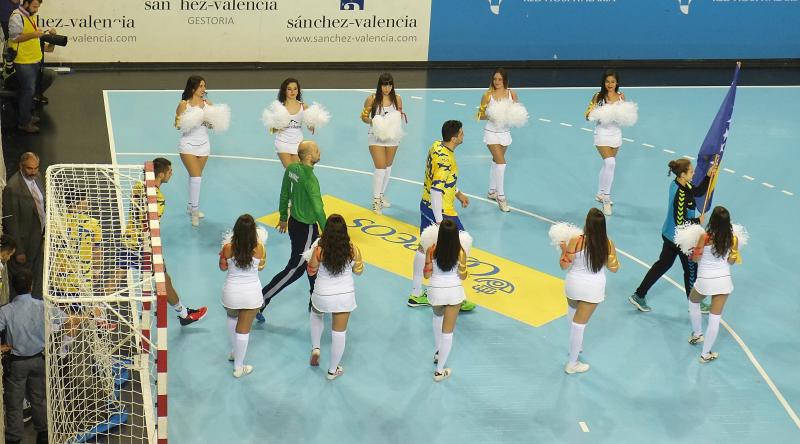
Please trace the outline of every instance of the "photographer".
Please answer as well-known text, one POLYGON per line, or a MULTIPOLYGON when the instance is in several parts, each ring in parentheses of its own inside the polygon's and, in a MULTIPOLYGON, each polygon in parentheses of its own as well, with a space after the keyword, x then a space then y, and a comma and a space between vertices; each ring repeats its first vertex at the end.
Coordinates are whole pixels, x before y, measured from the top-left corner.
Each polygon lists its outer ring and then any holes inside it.
MULTIPOLYGON (((18 92, 19 108, 18 125, 19 129, 27 133, 39 133, 39 128, 35 125, 39 118, 32 115, 34 95, 43 93, 53 82, 55 75, 54 71, 42 69, 43 52, 50 52, 54 51, 54 45, 48 43, 43 46, 41 40, 48 32, 38 28, 36 15, 43 0, 21 0, 19 8, 13 11, 9 19, 9 29, 8 58, 13 57, 18 92)), ((50 29, 48 34, 55 35, 55 29, 50 29)))

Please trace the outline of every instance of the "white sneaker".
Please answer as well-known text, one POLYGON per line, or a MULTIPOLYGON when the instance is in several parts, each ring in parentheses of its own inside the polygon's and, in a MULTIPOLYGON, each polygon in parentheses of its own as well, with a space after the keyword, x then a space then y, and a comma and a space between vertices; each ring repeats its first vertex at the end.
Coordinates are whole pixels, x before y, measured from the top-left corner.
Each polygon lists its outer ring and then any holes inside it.
POLYGON ((502 198, 498 197, 496 201, 499 207, 502 212, 509 212, 511 211, 508 205, 507 200, 506 198, 502 198))
POLYGON ((568 362, 565 367, 565 371, 567 374, 582 373, 587 371, 590 369, 590 365, 579 361, 574 365, 570 365, 568 362))
MULTIPOLYGON (((187 207, 186 214, 191 217, 192 213, 191 207, 187 207)), ((205 214, 202 212, 198 210, 198 217, 202 219, 203 218, 205 217, 205 214)))
MULTIPOLYGON (((603 201, 603 197, 601 194, 597 194, 595 197, 595 200, 598 202, 602 203, 603 201)), ((609 202, 613 207, 614 203, 614 202, 609 199, 609 202)))
POLYGON ((199 211, 192 211, 191 218, 191 225, 195 227, 198 227, 199 225, 199 221, 200 217, 199 216, 199 211))
POLYGON ((378 198, 373 198, 372 209, 375 214, 380 215, 382 214, 382 202, 380 197, 376 197, 378 198))
POLYGON ((495 190, 489 190, 487 194, 487 198, 491 200, 496 200, 497 197, 496 192, 495 190))
POLYGON ((344 371, 342 367, 338 365, 334 373, 332 373, 329 371, 327 372, 326 377, 329 380, 333 380, 342 375, 344 371))
POLYGON ((391 202, 382 194, 380 198, 382 208, 390 208, 391 206, 391 202))
POLYGON ((434 372, 433 378, 435 382, 440 382, 450 377, 453 371, 449 368, 444 368, 442 372, 441 373, 437 372, 434 372))
POLYGON ((612 211, 612 206, 610 202, 611 201, 603 201, 602 205, 603 209, 602 210, 604 215, 607 216, 611 216, 613 212, 612 211))
POLYGON ((243 365, 242 367, 234 370, 233 372, 233 376, 237 378, 240 378, 249 374, 253 372, 254 368, 252 365, 243 365))
POLYGON ((696 335, 695 336, 693 332, 688 339, 688 343, 692 345, 695 345, 704 342, 704 337, 702 334, 696 335))
POLYGON ((717 359, 719 355, 717 352, 709 352, 708 354, 704 355, 700 354, 699 361, 702 363, 708 363, 712 361, 717 359))

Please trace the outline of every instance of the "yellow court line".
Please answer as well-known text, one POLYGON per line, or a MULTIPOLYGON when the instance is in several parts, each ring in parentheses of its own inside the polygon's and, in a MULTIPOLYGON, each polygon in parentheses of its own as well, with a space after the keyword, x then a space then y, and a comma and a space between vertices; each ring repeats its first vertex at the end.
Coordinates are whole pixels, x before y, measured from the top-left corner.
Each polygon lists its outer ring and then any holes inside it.
MULTIPOLYGON (((467 298, 481 306, 524 323, 538 327, 566 314, 566 300, 564 296, 564 283, 561 279, 477 248, 472 248, 468 264, 470 275, 464 283, 467 298)), ((377 215, 367 209, 326 194, 323 198, 326 214, 340 213, 348 223, 348 231, 352 241, 359 246, 366 263, 408 279, 412 277, 413 256, 417 247, 419 227, 382 215, 377 215)), ((257 219, 268 226, 275 226, 278 221, 278 212, 257 219)), ((407 297, 408 288, 390 289, 399 297, 407 297)), ((475 239, 476 246, 481 244, 480 239, 475 239)))

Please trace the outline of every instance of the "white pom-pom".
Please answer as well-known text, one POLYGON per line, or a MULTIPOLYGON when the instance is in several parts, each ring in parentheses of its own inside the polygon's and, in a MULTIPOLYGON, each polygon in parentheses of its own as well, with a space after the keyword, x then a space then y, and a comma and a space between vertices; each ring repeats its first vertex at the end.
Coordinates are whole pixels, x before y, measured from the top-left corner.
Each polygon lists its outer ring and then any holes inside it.
POLYGON ((312 244, 310 248, 302 253, 301 256, 303 260, 307 262, 311 260, 312 256, 318 245, 320 238, 317 238, 312 244))
POLYGON ((179 130, 185 133, 201 125, 204 119, 204 113, 202 108, 187 106, 183 113, 179 117, 177 126, 179 130))
POLYGON ((402 123, 401 112, 393 111, 384 116, 378 115, 374 116, 372 120, 372 127, 373 133, 378 141, 393 141, 401 139, 404 134, 402 128, 402 123))
POLYGON ((529 117, 527 109, 520 103, 513 103, 508 107, 506 115, 506 119, 508 126, 513 127, 521 127, 527 124, 529 117))
POLYGON ((634 102, 621 101, 615 103, 616 113, 616 122, 621 126, 627 127, 635 125, 638 119, 638 105, 634 102))
POLYGON ((420 244, 424 252, 433 245, 437 243, 438 237, 439 226, 434 224, 429 226, 424 229, 420 236, 420 244))
POLYGON ((465 231, 460 231, 459 234, 460 243, 462 248, 465 252, 468 257, 473 243, 473 239, 469 233, 465 231))
POLYGON ((697 245, 700 239, 705 234, 705 230, 700 224, 684 224, 676 226, 675 231, 674 242, 684 254, 689 255, 693 252, 692 251, 697 245))
POLYGON ((589 121, 598 121, 604 124, 613 123, 614 119, 614 111, 611 105, 604 105, 602 106, 595 106, 590 113, 588 117, 589 121))
POLYGON ((486 109, 486 115, 489 120, 499 127, 505 127, 509 126, 508 117, 509 108, 514 104, 511 100, 500 100, 498 101, 492 101, 486 109))
POLYGON ((218 105, 207 105, 203 108, 204 112, 204 121, 208 123, 212 129, 220 133, 227 131, 230 125, 231 111, 229 106, 225 104, 220 104, 218 105))
POLYGON ((257 231, 257 235, 258 243, 265 247, 268 239, 268 233, 266 229, 262 226, 258 226, 256 230, 257 231))
POLYGON ((747 245, 749 238, 749 234, 746 228, 739 224, 732 224, 733 232, 738 240, 738 247, 741 248, 747 245))
POLYGON ((281 129, 286 127, 289 125, 291 118, 288 110, 277 100, 272 102, 268 108, 264 109, 262 116, 262 121, 268 129, 281 129))
POLYGON ((558 222, 550 227, 548 234, 552 245, 559 251, 561 251, 561 246, 568 243, 573 238, 582 235, 583 233, 582 229, 568 222, 558 222))
POLYGON ((303 120, 306 126, 310 129, 318 129, 326 125, 329 121, 331 117, 330 113, 320 104, 316 102, 303 111, 303 120))

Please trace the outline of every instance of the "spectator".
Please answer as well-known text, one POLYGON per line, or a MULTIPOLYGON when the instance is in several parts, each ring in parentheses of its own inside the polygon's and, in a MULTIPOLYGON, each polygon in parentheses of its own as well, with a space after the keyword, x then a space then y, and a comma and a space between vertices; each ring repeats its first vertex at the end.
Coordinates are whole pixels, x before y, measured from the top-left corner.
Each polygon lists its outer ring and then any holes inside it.
POLYGON ((0 236, 0 306, 7 304, 9 301, 9 276, 6 264, 15 253, 16 249, 16 241, 10 236, 4 234, 0 236))

